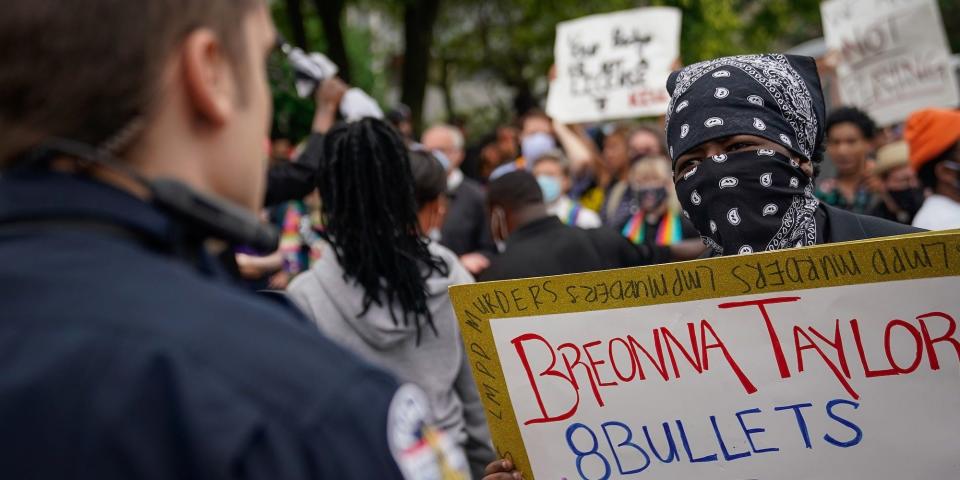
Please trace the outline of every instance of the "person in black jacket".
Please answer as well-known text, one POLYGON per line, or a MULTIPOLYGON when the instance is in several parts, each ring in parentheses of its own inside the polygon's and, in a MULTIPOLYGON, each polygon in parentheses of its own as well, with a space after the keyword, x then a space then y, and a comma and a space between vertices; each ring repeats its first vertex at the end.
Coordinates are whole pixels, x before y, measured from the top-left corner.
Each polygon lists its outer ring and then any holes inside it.
POLYGON ((672 74, 667 83, 671 96, 666 127, 669 149, 674 165, 676 188, 685 214, 694 224, 714 255, 733 255, 917 232, 913 228, 877 218, 854 214, 823 204, 814 195, 815 170, 822 158, 824 103, 815 63, 812 58, 778 54, 726 57, 694 64, 672 74))
POLYGON ((422 145, 429 151, 439 153, 448 160, 447 193, 448 202, 446 216, 440 232, 439 242, 459 256, 461 262, 471 274, 477 275, 489 266, 489 259, 496 253, 485 212, 485 192, 483 186, 476 181, 466 177, 460 168, 465 156, 463 134, 453 126, 439 124, 431 127, 422 136, 422 145))
POLYGON ((348 87, 341 79, 334 77, 324 81, 315 93, 316 108, 312 126, 312 132, 305 142, 303 150, 294 161, 282 162, 270 168, 267 173, 266 189, 264 201, 265 206, 276 205, 286 201, 303 199, 316 188, 316 178, 321 159, 324 135, 336 124, 340 103, 348 87))
POLYGON ((491 230, 494 236, 504 247, 502 253, 493 259, 489 268, 478 277, 479 281, 501 280, 565 274, 646 265, 666 261, 670 255, 668 247, 652 247, 645 245, 634 245, 613 230, 602 228, 586 230, 566 225, 555 216, 547 212, 540 187, 535 177, 524 169, 500 176, 489 184, 487 200, 491 217, 491 230))
POLYGON ((207 247, 250 242, 263 246, 276 239, 260 230, 254 212, 259 208, 265 183, 263 145, 268 134, 270 103, 265 64, 276 38, 267 3, 261 0, 90 0, 79 2, 9 0, 0 16, 0 45, 0 68, 0 283, 5 287, 0 303, 0 477, 12 479, 365 479, 462 478, 451 471, 466 464, 461 454, 436 437, 424 420, 430 414, 423 393, 362 361, 321 335, 293 307, 248 293, 223 276, 207 247))

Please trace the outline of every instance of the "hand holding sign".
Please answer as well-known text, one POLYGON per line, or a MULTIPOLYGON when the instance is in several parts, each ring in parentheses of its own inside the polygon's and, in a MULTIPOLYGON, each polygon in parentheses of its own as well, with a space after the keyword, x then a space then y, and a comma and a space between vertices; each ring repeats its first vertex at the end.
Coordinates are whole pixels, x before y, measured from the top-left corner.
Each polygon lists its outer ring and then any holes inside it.
POLYGON ((552 81, 547 103, 547 113, 563 123, 575 123, 622 118, 658 115, 665 113, 669 97, 665 88, 666 80, 679 55, 680 10, 668 7, 653 7, 591 16, 558 24, 555 51, 556 79, 552 81))
POLYGON ((507 459, 498 459, 486 466, 485 475, 482 480, 522 480, 522 474, 516 470, 514 465, 507 459))

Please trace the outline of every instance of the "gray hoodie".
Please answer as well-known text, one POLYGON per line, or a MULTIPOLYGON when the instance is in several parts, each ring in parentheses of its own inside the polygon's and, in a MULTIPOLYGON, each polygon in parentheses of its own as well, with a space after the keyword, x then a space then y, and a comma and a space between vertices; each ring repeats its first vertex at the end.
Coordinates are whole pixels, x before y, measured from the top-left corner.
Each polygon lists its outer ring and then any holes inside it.
POLYGON ((363 309, 364 290, 352 280, 346 280, 330 244, 322 243, 322 256, 310 270, 297 277, 288 288, 289 297, 311 318, 328 337, 374 364, 392 373, 402 381, 416 384, 425 391, 431 403, 434 425, 441 428, 465 449, 474 477, 479 478, 486 464, 495 459, 484 413, 463 347, 459 328, 447 290, 450 286, 474 281, 452 252, 432 241, 429 246, 430 253, 443 259, 449 267, 449 276, 443 277, 435 273, 427 280, 428 303, 438 335, 428 327, 422 329, 420 346, 416 344, 416 328, 412 322, 407 326, 394 322, 385 306, 372 305, 365 315, 359 316, 363 309))

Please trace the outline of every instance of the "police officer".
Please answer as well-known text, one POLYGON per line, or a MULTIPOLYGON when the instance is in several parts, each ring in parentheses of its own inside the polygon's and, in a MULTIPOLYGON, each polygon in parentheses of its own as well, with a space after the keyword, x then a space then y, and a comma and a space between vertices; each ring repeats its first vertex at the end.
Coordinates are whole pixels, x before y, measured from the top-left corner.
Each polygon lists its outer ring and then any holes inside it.
POLYGON ((264 65, 275 40, 273 26, 264 0, 88 0, 83 2, 9 0, 0 21, 0 183, 0 286, 0 477, 13 479, 250 478, 270 479, 413 478, 455 476, 463 466, 462 457, 423 423, 427 407, 420 392, 361 362, 310 328, 294 310, 248 295, 224 280, 206 249, 212 241, 268 246, 276 237, 259 228, 251 212, 262 202, 270 101, 264 65))

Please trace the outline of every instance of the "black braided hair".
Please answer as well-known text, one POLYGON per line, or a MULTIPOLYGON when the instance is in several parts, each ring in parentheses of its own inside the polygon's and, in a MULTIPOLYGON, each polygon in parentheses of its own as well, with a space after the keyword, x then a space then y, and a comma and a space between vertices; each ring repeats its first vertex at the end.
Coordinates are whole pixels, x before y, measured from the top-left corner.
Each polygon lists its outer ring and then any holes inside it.
POLYGON ((447 277, 450 267, 439 257, 431 254, 428 249, 428 241, 420 232, 415 201, 414 184, 407 150, 402 140, 392 127, 380 120, 365 119, 360 121, 337 126, 326 136, 317 175, 317 186, 320 193, 325 230, 324 235, 333 248, 338 262, 344 270, 344 280, 352 279, 362 287, 364 292, 362 317, 373 304, 389 309, 394 324, 401 320, 406 327, 412 321, 416 326, 419 345, 424 322, 437 334, 427 303, 427 279, 435 272, 447 277), (403 318, 398 319, 393 307, 399 303, 403 318))

